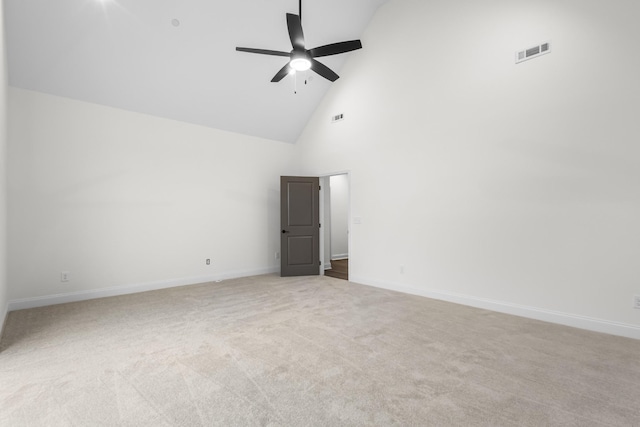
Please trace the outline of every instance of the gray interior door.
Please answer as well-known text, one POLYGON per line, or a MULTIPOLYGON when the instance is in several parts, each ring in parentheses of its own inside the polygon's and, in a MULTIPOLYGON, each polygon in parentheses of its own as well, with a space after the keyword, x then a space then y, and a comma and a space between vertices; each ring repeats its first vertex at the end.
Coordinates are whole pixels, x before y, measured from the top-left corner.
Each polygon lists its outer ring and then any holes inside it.
POLYGON ((320 262, 319 255, 319 177, 281 177, 281 276, 319 275, 320 262))

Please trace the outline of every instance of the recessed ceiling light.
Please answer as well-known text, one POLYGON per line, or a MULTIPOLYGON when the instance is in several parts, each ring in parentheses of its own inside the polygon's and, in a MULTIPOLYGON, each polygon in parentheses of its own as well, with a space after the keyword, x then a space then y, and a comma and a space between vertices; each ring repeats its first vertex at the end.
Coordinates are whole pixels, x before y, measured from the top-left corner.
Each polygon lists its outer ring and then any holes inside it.
POLYGON ((179 27, 180 25, 180 21, 177 19, 175 18, 171 20, 171 24, 175 27, 179 27))

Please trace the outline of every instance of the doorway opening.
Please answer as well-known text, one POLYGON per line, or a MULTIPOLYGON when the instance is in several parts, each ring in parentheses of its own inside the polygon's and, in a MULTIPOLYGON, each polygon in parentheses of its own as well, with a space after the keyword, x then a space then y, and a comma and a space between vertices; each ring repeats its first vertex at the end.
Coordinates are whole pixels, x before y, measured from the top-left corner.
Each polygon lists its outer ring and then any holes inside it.
POLYGON ((350 243, 349 228, 350 196, 350 178, 348 173, 339 173, 321 177, 321 203, 322 230, 320 234, 321 248, 321 253, 323 261, 322 269, 324 275, 340 279, 349 280, 349 247, 350 243))

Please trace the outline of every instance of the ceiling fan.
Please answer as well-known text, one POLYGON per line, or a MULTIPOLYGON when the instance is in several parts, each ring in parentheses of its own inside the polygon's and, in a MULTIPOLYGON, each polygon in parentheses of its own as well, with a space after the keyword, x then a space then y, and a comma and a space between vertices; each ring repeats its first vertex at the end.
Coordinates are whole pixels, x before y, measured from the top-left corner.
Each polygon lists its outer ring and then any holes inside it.
POLYGON ((289 57, 289 62, 281 69, 276 73, 270 82, 279 82, 288 74, 298 71, 305 71, 310 69, 325 78, 333 82, 339 78, 337 74, 325 65, 316 60, 315 58, 339 54, 348 52, 362 48, 361 40, 354 40, 334 43, 310 49, 306 49, 302 25, 302 0, 299 0, 299 15, 287 13, 286 15, 288 31, 293 49, 289 52, 241 47, 236 47, 237 51, 276 56, 289 57))

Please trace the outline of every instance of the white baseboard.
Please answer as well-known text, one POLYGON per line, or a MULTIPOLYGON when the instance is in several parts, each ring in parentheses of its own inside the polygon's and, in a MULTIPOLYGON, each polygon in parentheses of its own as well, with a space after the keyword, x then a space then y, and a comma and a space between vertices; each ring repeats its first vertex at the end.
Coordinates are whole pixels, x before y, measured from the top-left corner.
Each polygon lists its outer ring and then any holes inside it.
POLYGON ((563 325, 587 330, 636 339, 640 339, 640 326, 594 318, 578 315, 505 302, 441 291, 421 289, 410 286, 385 282, 358 276, 350 276, 350 281, 356 283, 440 300, 489 310, 563 325))
POLYGON ((347 254, 335 254, 331 256, 331 260, 339 260, 348 259, 349 255, 347 254))
POLYGON ((202 283, 266 274, 270 274, 279 272, 279 266, 259 269, 230 271, 213 276, 202 276, 167 280, 119 286, 81 291, 49 295, 45 296, 10 300, 7 308, 7 312, 12 311, 87 300, 163 289, 175 287, 192 285, 202 283))
POLYGON ((324 266, 324 270, 327 270, 332 268, 331 263, 325 263, 324 266))

